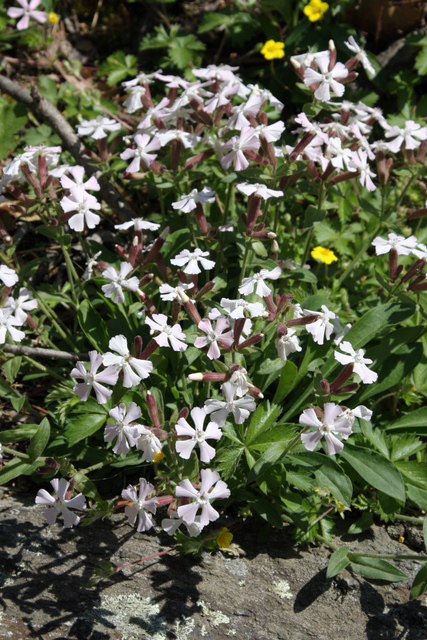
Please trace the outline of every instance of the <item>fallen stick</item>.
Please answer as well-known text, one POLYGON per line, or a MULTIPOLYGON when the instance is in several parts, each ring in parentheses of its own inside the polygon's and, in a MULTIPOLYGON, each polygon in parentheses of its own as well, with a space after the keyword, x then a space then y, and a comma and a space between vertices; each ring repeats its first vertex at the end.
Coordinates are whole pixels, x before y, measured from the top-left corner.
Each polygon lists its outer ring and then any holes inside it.
POLYGON ((4 352, 31 357, 37 357, 57 359, 61 360, 88 361, 89 357, 88 353, 73 353, 57 350, 34 347, 30 347, 22 345, 18 345, 4 344, 2 348, 4 352))

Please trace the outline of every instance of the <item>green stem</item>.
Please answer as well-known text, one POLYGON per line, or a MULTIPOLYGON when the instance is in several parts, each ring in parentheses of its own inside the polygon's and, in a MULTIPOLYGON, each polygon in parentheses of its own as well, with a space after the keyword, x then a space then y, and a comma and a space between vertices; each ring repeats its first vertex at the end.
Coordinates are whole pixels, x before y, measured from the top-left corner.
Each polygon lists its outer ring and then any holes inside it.
POLYGON ((23 356, 23 359, 34 367, 42 371, 47 375, 49 375, 55 378, 61 382, 64 382, 64 378, 62 377, 54 371, 49 367, 47 367, 39 363, 33 359, 27 356, 23 356))
POLYGON ((305 266, 303 265, 306 264, 310 250, 310 248, 314 233, 314 227, 311 227, 307 235, 304 250, 303 256, 301 262, 301 266, 305 266))
POLYGON ((346 278, 353 270, 356 265, 359 261, 361 257, 365 254, 372 242, 380 231, 382 225, 379 225, 375 230, 375 232, 369 237, 355 257, 339 278, 337 283, 337 287, 340 287, 342 283, 346 278))
POLYGON ((80 293, 84 298, 89 299, 86 293, 83 289, 81 281, 76 271, 69 254, 65 246, 62 246, 62 248, 65 260, 70 283, 75 304, 77 310, 78 306, 78 297, 74 286, 74 282, 76 283, 79 289, 80 293))
POLYGON ((91 472, 96 470, 100 469, 105 466, 109 462, 101 462, 93 465, 82 470, 80 470, 76 473, 80 473, 86 475, 91 472))
POLYGON ((399 197, 397 197, 395 202, 391 210, 394 211, 399 207, 401 202, 417 176, 417 173, 413 173, 402 191, 402 192, 399 197))
POLYGON ((340 548, 338 546, 329 541, 325 538, 319 534, 317 534, 316 537, 316 539, 323 543, 334 551, 336 551, 340 548))
MULTIPOLYGON (((241 285, 243 279, 245 276, 246 267, 250 248, 250 242, 246 241, 244 257, 243 258, 242 266, 239 281, 241 285)), ((238 296, 240 299, 240 292, 238 292, 238 296)))
POLYGON ((33 288, 33 293, 37 300, 40 308, 51 321, 61 336, 74 351, 75 345, 73 340, 67 335, 68 331, 61 321, 55 317, 55 315, 43 301, 33 288))
POLYGON ((361 553, 363 552, 355 553, 351 552, 351 556, 354 558, 362 558, 366 557, 371 558, 387 559, 398 560, 412 560, 425 561, 427 560, 427 556, 424 556, 412 554, 392 554, 370 553, 361 553))
POLYGON ((398 514, 400 515, 395 515, 395 518, 399 520, 406 521, 422 525, 424 521, 424 518, 422 518, 411 516, 402 515, 398 514))
POLYGON ((226 197, 226 200, 224 208, 224 222, 226 222, 228 218, 230 206, 231 205, 232 212, 234 212, 234 204, 235 186, 234 182, 230 182, 229 185, 226 197))
POLYGON ((28 455, 15 450, 4 446, 2 446, 2 452, 5 453, 9 454, 21 459, 28 461, 30 461, 30 457, 28 455))

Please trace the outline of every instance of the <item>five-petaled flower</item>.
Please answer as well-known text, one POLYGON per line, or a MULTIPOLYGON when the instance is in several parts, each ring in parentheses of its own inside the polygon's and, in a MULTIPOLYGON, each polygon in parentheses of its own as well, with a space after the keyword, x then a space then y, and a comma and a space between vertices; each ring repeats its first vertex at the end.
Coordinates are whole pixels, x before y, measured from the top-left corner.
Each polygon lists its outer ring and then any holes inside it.
POLYGON ((329 7, 328 3, 324 2, 321 0, 311 0, 303 9, 304 13, 308 18, 312 22, 318 21, 322 19, 325 13, 328 11, 329 7))
POLYGON ((171 264, 181 267, 184 267, 183 272, 189 274, 196 274, 201 273, 201 269, 199 267, 199 262, 206 271, 212 269, 215 265, 214 261, 207 259, 209 252, 196 248, 192 253, 187 249, 182 250, 174 259, 171 259, 171 264))
POLYGON ((189 498, 193 500, 191 503, 179 506, 177 511, 179 517, 182 517, 185 523, 190 524, 194 522, 197 512, 201 507, 200 524, 204 526, 208 525, 210 521, 214 521, 218 519, 220 514, 211 506, 210 502, 215 499, 222 499, 230 497, 230 491, 225 482, 221 480, 218 472, 208 469, 204 469, 200 471, 201 477, 201 483, 200 490, 197 490, 188 479, 182 480, 176 488, 176 496, 189 498))
POLYGON ((339 260, 335 255, 332 250, 325 248, 321 246, 316 246, 311 252, 311 256, 315 259, 319 260, 325 264, 329 265, 333 262, 339 260))
POLYGON ((214 457, 216 452, 214 448, 205 441, 211 439, 219 440, 223 433, 216 422, 209 422, 204 430, 204 423, 207 413, 205 408, 196 407, 191 410, 191 417, 196 428, 192 428, 185 418, 181 418, 176 422, 175 430, 178 437, 187 436, 189 439, 176 441, 176 450, 182 459, 189 459, 194 448, 197 444, 200 449, 200 461, 207 463, 214 457))
POLYGON ((147 317, 145 321, 151 328, 151 332, 161 332, 153 338, 159 346, 164 347, 171 346, 174 351, 182 352, 186 350, 188 346, 185 342, 186 337, 180 325, 176 324, 170 327, 167 322, 168 320, 167 316, 163 314, 153 314, 152 319, 147 317))
POLYGON ((230 412, 232 414, 236 424, 242 424, 256 408, 255 400, 250 396, 236 397, 237 386, 230 381, 225 383, 221 387, 225 397, 225 401, 218 399, 208 399, 205 403, 204 408, 208 414, 210 414, 213 421, 220 427, 224 426, 230 412))
POLYGON ((335 359, 343 365, 354 364, 353 370, 361 379, 363 383, 370 384, 376 381, 379 375, 371 370, 365 365, 372 364, 372 360, 368 358, 364 358, 364 350, 360 349, 356 352, 350 342, 346 341, 342 341, 339 345, 340 349, 349 355, 345 355, 336 350, 334 353, 335 359))
POLYGON ((121 495, 123 499, 128 500, 131 504, 125 507, 125 513, 128 518, 130 524, 133 525, 138 517, 137 532, 148 531, 153 525, 152 518, 147 512, 148 510, 151 514, 155 514, 158 503, 157 497, 146 499, 148 495, 154 491, 154 486, 142 478, 140 478, 139 497, 137 488, 130 485, 123 491, 121 495))
POLYGON ((54 524, 59 514, 63 516, 65 528, 71 528, 80 522, 80 517, 70 511, 72 509, 84 510, 86 506, 85 498, 82 492, 70 499, 65 499, 70 483, 64 478, 58 479, 56 478, 50 481, 50 482, 55 491, 56 496, 52 496, 44 489, 40 489, 37 494, 35 501, 37 505, 42 505, 48 507, 41 512, 49 525, 54 524))
POLYGON ((41 0, 24 0, 16 0, 23 8, 11 7, 7 10, 7 16, 14 18, 21 18, 15 27, 19 30, 26 30, 29 26, 29 19, 32 18, 44 25, 48 17, 46 11, 38 11, 34 10, 41 4, 41 0))
POLYGON ((229 346, 233 345, 234 336, 231 331, 225 331, 229 326, 229 322, 224 316, 220 316, 217 321, 214 328, 207 317, 198 324, 198 328, 204 332, 207 336, 199 337, 194 341, 194 346, 201 349, 209 345, 207 353, 208 358, 212 360, 220 358, 220 350, 218 344, 218 340, 229 346))
POLYGON ((335 434, 340 434, 343 439, 347 439, 352 434, 352 427, 349 421, 343 414, 341 407, 333 403, 325 403, 324 408, 324 412, 322 417, 317 416, 315 410, 311 408, 304 410, 299 419, 299 423, 308 427, 314 427, 318 431, 301 434, 301 440, 308 451, 313 451, 323 436, 326 442, 327 451, 329 455, 335 454, 343 449, 343 443, 337 438, 335 434))
POLYGON ((285 46, 283 42, 277 42, 273 40, 268 40, 263 46, 261 50, 261 54, 263 55, 266 60, 280 59, 284 57, 285 53, 284 50, 285 46))
POLYGON ((72 390, 76 393, 81 401, 86 401, 92 388, 94 389, 98 404, 105 404, 112 395, 112 391, 106 388, 102 383, 115 385, 118 378, 118 373, 113 367, 108 367, 101 372, 97 373, 98 368, 103 364, 103 356, 94 350, 89 352, 90 364, 90 369, 87 371, 82 361, 78 361, 75 368, 71 372, 71 376, 77 379, 83 379, 84 382, 76 384, 72 390))
POLYGON ((120 272, 117 272, 114 267, 110 266, 104 271, 102 272, 102 276, 106 279, 111 280, 111 282, 101 287, 105 296, 109 298, 113 298, 113 302, 118 303, 124 303, 125 299, 124 297, 123 288, 135 292, 139 289, 139 281, 138 277, 134 276, 128 279, 125 279, 133 269, 133 266, 127 262, 122 262, 120 265, 120 272))
POLYGON ((125 404, 121 403, 116 407, 109 411, 109 416, 116 422, 107 424, 105 429, 104 438, 105 442, 111 442, 117 435, 117 440, 112 450, 117 454, 127 454, 131 448, 137 444, 140 435, 138 425, 134 424, 133 421, 139 419, 142 414, 140 407, 133 402, 130 402, 127 410, 125 404))
POLYGON ((131 356, 129 350, 125 335, 118 335, 110 339, 109 344, 109 348, 117 352, 118 355, 108 352, 103 355, 103 361, 104 365, 113 367, 117 373, 123 371, 123 386, 129 388, 138 385, 141 380, 147 378, 153 369, 153 365, 151 361, 139 359, 131 356))

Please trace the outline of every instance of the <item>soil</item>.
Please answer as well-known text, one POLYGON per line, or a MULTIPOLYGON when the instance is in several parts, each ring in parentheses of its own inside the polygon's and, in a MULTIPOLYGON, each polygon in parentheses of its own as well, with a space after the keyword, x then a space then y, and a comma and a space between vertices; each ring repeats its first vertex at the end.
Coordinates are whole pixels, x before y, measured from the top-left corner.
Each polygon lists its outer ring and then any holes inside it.
MULTIPOLYGON (((118 566, 155 554, 168 548, 171 539, 156 526, 154 533, 140 534, 129 526, 123 514, 83 527, 67 530, 58 524, 48 528, 32 493, 11 495, 0 489, 0 638, 50 640, 135 640, 199 639, 217 640, 355 640, 427 640, 427 596, 409 602, 410 585, 420 563, 413 561, 396 563, 409 577, 407 581, 391 584, 368 581, 344 569, 334 580, 325 578, 330 551, 325 547, 298 548, 285 530, 275 532, 267 544, 260 544, 252 526, 248 524, 237 531, 230 550, 196 558, 168 554, 128 567, 90 588, 86 586, 100 560, 110 561, 118 566)), ((360 536, 340 536, 335 544, 348 544, 352 550, 387 553, 414 553, 413 549, 392 539, 383 527, 374 527, 360 536)))

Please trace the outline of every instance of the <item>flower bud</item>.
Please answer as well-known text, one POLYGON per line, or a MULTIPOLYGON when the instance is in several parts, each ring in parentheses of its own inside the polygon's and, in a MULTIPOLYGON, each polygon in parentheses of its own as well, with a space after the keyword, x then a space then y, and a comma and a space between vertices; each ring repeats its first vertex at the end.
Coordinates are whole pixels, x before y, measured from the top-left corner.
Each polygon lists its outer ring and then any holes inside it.
POLYGON ((264 336, 264 334, 260 333, 252 336, 247 339, 235 347, 236 350, 239 351, 247 347, 252 346, 256 344, 262 340, 264 336))
POLYGON ((154 397, 148 390, 146 397, 146 404, 154 427, 160 428, 160 422, 158 414, 157 405, 154 397))

